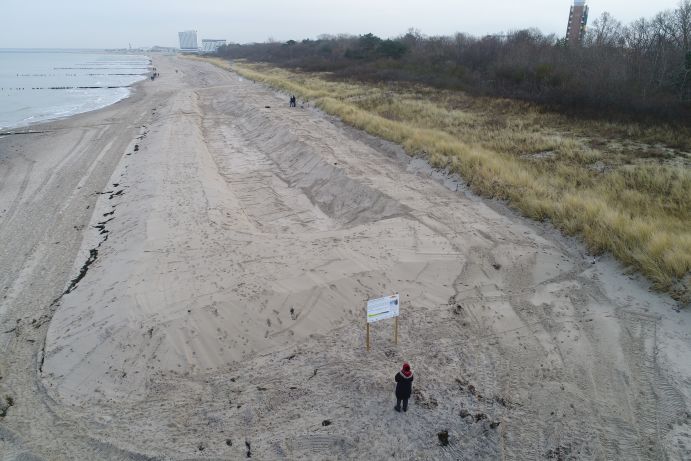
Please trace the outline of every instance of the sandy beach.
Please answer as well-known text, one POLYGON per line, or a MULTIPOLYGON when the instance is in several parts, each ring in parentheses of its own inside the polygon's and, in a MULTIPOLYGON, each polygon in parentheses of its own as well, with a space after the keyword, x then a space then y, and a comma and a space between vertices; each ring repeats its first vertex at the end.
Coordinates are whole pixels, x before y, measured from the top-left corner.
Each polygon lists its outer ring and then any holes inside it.
POLYGON ((401 148, 352 129, 308 106, 288 108, 288 96, 203 62, 153 55, 160 79, 139 83, 131 97, 105 109, 0 135, 0 413, 1 460, 135 459, 501 459, 691 459, 691 314, 607 256, 595 258, 577 241, 467 192, 462 182, 432 170, 421 160, 408 157, 401 148), (393 344, 393 321, 372 324, 370 353, 365 350, 366 299, 400 293, 399 344, 393 344), (415 372, 414 396, 407 414, 394 413, 393 377, 407 359, 415 372), (449 445, 442 446, 438 433, 448 431, 449 445))

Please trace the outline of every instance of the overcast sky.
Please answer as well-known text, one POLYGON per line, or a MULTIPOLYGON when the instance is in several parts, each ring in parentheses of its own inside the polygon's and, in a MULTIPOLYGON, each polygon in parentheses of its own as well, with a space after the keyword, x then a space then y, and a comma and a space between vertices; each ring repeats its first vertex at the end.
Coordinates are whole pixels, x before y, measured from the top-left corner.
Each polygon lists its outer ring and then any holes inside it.
MULTIPOLYGON (((536 27, 546 33, 564 34, 571 0, 324 0, 69 0, 0 0, 0 48, 114 48, 131 46, 178 46, 177 31, 192 29, 198 30, 198 38, 218 38, 241 43, 258 41, 314 38, 321 34, 347 33, 356 35, 371 32, 382 37, 394 37, 413 27, 428 35, 450 35, 458 31, 479 35, 532 27, 536 27)), ((606 10, 625 24, 640 17, 650 17, 660 11, 676 7, 680 0, 587 0, 591 10, 591 21, 606 10)))

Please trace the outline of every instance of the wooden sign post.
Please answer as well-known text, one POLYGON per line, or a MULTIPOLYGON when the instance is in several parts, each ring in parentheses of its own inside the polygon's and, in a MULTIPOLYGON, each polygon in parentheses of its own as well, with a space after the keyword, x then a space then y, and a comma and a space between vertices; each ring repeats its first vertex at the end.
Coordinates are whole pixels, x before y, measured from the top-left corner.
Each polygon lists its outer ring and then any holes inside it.
POLYGON ((394 342, 397 346, 398 340, 398 317, 395 317, 394 337, 394 342))
POLYGON ((394 343, 398 344, 398 317, 400 313, 400 298, 399 294, 371 300, 367 301, 366 346, 368 352, 370 349, 370 324, 384 319, 393 318, 395 319, 394 330, 394 343))
POLYGON ((370 350, 370 326, 369 321, 366 325, 366 348, 369 353, 370 350))

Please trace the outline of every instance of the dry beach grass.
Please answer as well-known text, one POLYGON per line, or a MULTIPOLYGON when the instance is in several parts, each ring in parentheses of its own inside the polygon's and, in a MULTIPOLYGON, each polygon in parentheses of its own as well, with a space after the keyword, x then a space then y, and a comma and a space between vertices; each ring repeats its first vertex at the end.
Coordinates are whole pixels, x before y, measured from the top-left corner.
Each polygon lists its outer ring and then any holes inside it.
MULTIPOLYGON (((677 298, 688 303, 691 263, 691 205, 688 199, 691 188, 691 173, 688 149, 691 144, 691 131, 687 128, 576 120, 559 114, 544 111, 530 104, 495 98, 474 98, 456 91, 441 91, 427 87, 391 84, 376 85, 329 80, 327 75, 299 73, 258 64, 235 62, 231 68, 241 75, 297 95, 356 128, 400 144, 412 155, 421 155, 437 168, 444 168, 463 177, 475 192, 485 196, 504 200, 530 218, 550 221, 567 235, 580 235, 593 253, 610 252, 624 264, 647 275, 657 289, 671 292, 677 298)), ((214 58, 215 65, 230 69, 230 62, 214 58)))

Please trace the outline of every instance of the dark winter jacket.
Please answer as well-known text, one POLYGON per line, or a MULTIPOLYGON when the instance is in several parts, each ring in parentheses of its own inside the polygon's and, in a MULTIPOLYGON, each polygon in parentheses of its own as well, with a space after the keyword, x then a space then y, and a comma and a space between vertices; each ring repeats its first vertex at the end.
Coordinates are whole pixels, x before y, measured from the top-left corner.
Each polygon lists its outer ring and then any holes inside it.
POLYGON ((396 387, 396 391, 395 391, 397 399, 409 399, 412 392, 412 387, 413 377, 412 373, 409 377, 405 377, 400 371, 395 375, 396 387))

